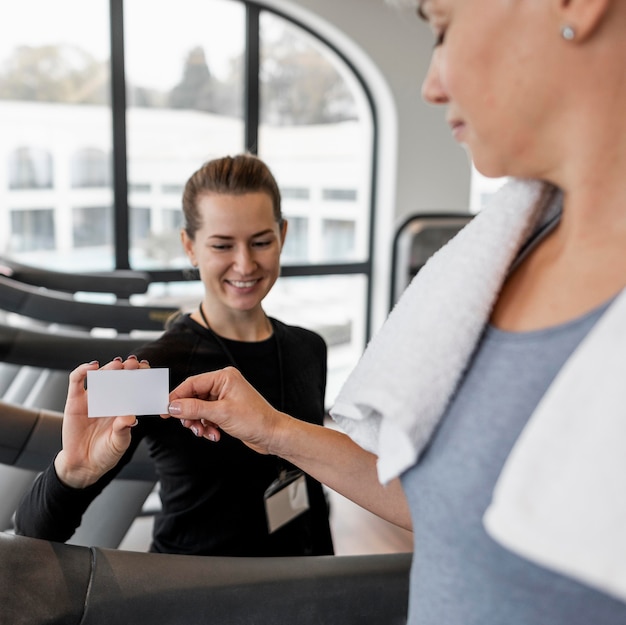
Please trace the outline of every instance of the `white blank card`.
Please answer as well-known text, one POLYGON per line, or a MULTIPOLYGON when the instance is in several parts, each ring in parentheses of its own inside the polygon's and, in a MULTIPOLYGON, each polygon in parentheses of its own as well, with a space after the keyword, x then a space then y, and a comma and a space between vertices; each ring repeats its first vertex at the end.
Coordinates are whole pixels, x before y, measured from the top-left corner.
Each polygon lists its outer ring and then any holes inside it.
POLYGON ((167 414, 169 399, 169 368, 155 368, 153 369, 121 370, 100 370, 87 372, 88 417, 104 417, 134 415, 152 415, 167 414))

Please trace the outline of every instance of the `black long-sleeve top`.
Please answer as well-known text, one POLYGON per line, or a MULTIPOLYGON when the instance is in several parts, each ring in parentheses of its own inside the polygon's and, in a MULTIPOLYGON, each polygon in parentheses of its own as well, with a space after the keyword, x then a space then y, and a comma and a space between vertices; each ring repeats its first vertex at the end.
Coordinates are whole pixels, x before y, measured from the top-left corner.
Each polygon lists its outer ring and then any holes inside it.
MULTIPOLYGON (((176 419, 165 420, 157 417, 140 417, 138 425, 133 428, 131 445, 117 466, 93 485, 83 489, 69 488, 59 480, 52 464, 38 478, 20 504, 15 516, 15 529, 18 534, 64 542, 72 536, 89 504, 129 461, 141 439, 146 439, 158 475, 162 508, 156 515, 151 550, 156 552, 203 555, 248 556, 320 555, 333 554, 327 502, 321 484, 306 475, 310 509, 271 534, 268 533, 263 494, 283 469, 294 468, 276 457, 258 454, 224 432, 217 443, 196 437, 176 419)), ((147 359, 152 367, 169 367, 171 390, 189 376, 231 365, 237 366, 244 375, 273 406, 304 421, 323 424, 327 349, 324 340, 314 332, 272 320, 273 336, 265 341, 250 343, 222 339, 184 314, 159 339, 136 351, 138 359, 147 359)))

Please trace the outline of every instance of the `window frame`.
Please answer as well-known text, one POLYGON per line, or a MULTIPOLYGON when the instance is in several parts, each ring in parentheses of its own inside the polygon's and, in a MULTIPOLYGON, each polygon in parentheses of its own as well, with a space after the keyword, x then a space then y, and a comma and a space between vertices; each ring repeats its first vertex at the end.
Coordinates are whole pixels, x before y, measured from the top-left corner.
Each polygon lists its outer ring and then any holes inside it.
MULTIPOLYGON (((259 78, 260 56, 260 15, 265 11, 292 23, 318 40, 335 53, 350 70, 363 91, 369 106, 372 120, 372 142, 370 186, 369 227, 367 245, 367 259, 361 262, 344 262, 317 264, 286 265, 281 268, 281 276, 289 277, 361 274, 366 278, 365 343, 372 335, 372 313, 374 250, 374 235, 377 161, 379 140, 377 111, 374 98, 364 78, 347 56, 325 37, 304 23, 282 11, 251 0, 233 0, 245 5, 245 13, 244 124, 244 148, 250 152, 256 154, 258 145, 260 89, 259 78)), ((130 269, 130 218, 127 161, 126 128, 126 89, 124 43, 124 0, 109 0, 110 13, 112 146, 113 172, 113 231, 114 261, 116 270, 130 269)), ((175 282, 189 279, 189 270, 148 270, 152 282, 175 282)))

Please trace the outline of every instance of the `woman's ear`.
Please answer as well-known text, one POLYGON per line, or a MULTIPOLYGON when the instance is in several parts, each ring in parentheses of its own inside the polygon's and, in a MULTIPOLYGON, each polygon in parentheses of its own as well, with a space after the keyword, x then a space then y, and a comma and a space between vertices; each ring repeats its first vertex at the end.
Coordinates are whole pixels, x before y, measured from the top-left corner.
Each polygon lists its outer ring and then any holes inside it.
POLYGON ((285 219, 283 219, 281 225, 280 231, 281 247, 283 246, 286 238, 288 227, 288 221, 285 219))
POLYGON ((572 42, 580 42, 586 40, 595 33, 609 13, 614 2, 623 2, 623 0, 555 0, 559 14, 562 29, 570 29, 572 42))
POLYGON ((193 267, 197 267, 198 263, 195 256, 194 246, 194 242, 189 236, 186 230, 182 229, 180 233, 182 246, 193 267))

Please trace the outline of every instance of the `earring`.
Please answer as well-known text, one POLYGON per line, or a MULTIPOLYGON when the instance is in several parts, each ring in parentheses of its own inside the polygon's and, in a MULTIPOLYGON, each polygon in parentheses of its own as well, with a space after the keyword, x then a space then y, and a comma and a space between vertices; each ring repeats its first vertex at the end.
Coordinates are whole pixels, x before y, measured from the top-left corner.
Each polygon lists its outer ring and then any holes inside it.
POLYGON ((567 41, 573 41, 576 35, 575 31, 573 27, 569 25, 563 25, 561 28, 561 35, 563 39, 567 41))

